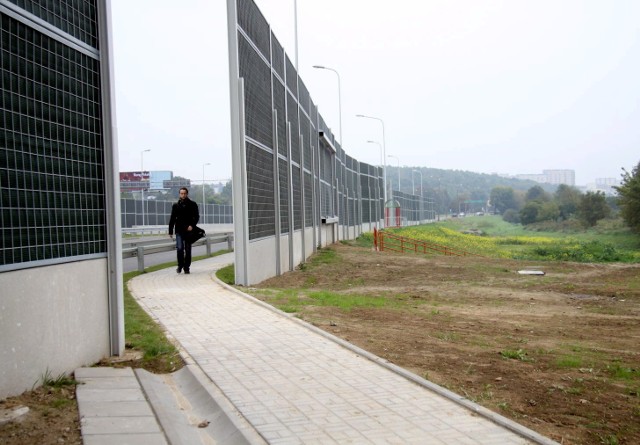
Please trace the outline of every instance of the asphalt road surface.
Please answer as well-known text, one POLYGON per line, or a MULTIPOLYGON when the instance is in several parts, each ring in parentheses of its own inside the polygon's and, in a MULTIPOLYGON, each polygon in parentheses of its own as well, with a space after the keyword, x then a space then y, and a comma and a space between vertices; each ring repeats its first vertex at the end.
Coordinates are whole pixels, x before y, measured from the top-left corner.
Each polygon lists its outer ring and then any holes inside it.
MULTIPOLYGON (((175 250, 167 252, 163 252, 145 255, 144 262, 145 268, 155 265, 170 262, 177 264, 177 259, 175 250)), ((123 272, 128 272, 138 270, 138 258, 135 257, 123 259, 123 272)), ((192 257, 206 255, 206 248, 205 244, 200 246, 196 246, 192 248, 192 257)), ((226 249, 228 246, 227 242, 211 244, 211 253, 226 249)))

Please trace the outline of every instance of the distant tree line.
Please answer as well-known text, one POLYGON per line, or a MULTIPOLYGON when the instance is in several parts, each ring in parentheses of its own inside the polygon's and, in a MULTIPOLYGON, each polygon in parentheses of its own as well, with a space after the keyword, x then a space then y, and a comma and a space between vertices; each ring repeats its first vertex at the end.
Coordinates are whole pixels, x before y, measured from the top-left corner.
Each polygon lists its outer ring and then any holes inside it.
POLYGON ((622 181, 620 186, 615 187, 618 193, 618 204, 620 207, 620 212, 621 216, 629 227, 636 232, 640 234, 640 162, 629 172, 623 168, 622 181))
POLYGON ((598 222, 615 214, 619 215, 628 226, 633 230, 640 233, 640 163, 630 172, 623 169, 621 186, 615 187, 619 196, 606 196, 601 192, 590 192, 583 193, 574 187, 566 185, 561 185, 552 193, 546 191, 539 185, 532 186, 524 193, 508 186, 495 186, 490 193, 490 202, 496 213, 502 214, 505 221, 527 225, 549 221, 558 222, 575 221, 587 228, 595 226, 598 222))
MULTIPOLYGON (((212 184, 192 184, 188 187, 189 191, 189 197, 199 204, 202 204, 203 194, 204 187, 204 199, 207 204, 211 204, 232 205, 232 181, 227 181, 219 193, 216 192, 212 184)), ((176 186, 166 190, 159 191, 151 190, 145 192, 145 198, 169 201, 178 200, 180 187, 176 186)), ((134 199, 141 199, 130 192, 123 192, 120 197, 134 199)), ((179 182, 180 180, 189 181, 188 179, 180 176, 174 176, 174 182, 179 182)))

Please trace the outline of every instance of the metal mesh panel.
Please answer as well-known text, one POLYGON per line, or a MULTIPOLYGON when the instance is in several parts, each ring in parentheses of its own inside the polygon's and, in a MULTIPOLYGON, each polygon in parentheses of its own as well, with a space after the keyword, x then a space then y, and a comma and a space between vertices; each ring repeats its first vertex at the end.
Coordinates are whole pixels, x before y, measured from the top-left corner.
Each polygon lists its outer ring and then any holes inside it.
POLYGON ((308 116, 310 113, 309 103, 310 101, 310 96, 308 91, 305 85, 301 79, 300 79, 298 83, 299 85, 299 97, 298 99, 301 107, 306 113, 308 116))
POLYGON ((270 69, 240 33, 239 36, 239 75, 245 79, 245 110, 246 114, 245 129, 247 136, 269 147, 273 145, 273 136, 271 98, 271 74, 270 69))
MULTIPOLYGON (((146 201, 145 208, 145 224, 152 225, 168 225, 173 203, 176 201, 146 201)), ((204 214, 201 203, 200 205, 201 224, 229 224, 233 223, 233 209, 231 205, 221 204, 206 204, 206 222, 204 219, 204 214)), ((130 199, 121 198, 121 224, 122 228, 131 228, 142 223, 142 201, 130 199)))
POLYGON ((310 171, 312 163, 311 144, 311 134, 309 121, 306 116, 302 115, 300 121, 300 132, 302 136, 303 160, 304 168, 310 171))
POLYGON ((1 23, 0 69, 1 75, 0 130, 0 190, 1 227, 0 265, 4 265, 106 253, 106 234, 99 62, 92 58, 38 32, 4 14, 0 14, 1 23))
POLYGON ((304 174, 304 194, 305 202, 304 200, 305 218, 305 226, 309 227, 313 226, 313 200, 312 177, 310 173, 306 172, 304 174))
POLYGON ((299 165, 301 160, 300 157, 300 142, 299 131, 298 114, 297 103, 293 97, 289 94, 287 94, 287 118, 291 125, 291 130, 290 134, 291 140, 291 160, 299 165))
POLYGON ((361 203, 362 209, 362 222, 371 222, 370 201, 362 199, 361 203))
POLYGON ((273 89, 274 107, 277 112, 277 121, 276 125, 277 131, 278 153, 288 158, 288 155, 286 133, 286 114, 285 91, 285 87, 276 76, 272 76, 273 89))
POLYGON ((280 227, 281 233, 289 233, 289 180, 288 161, 281 159, 278 160, 279 170, 279 177, 278 179, 279 183, 280 203, 280 227))
POLYGON ((361 187, 361 196, 363 200, 371 198, 370 197, 369 177, 363 174, 360 175, 361 187))
POLYGON ((98 45, 96 0, 7 0, 10 2, 79 40, 94 48, 99 49, 98 45))
POLYGON ((292 165, 292 182, 293 204, 293 214, 294 230, 298 230, 302 228, 302 193, 300 173, 300 168, 292 165))
POLYGON ((273 32, 271 34, 271 61, 272 67, 276 72, 281 79, 285 80, 285 57, 284 50, 273 32))
POLYGON ((297 99, 298 95, 297 82, 298 77, 294 66, 290 60, 288 56, 285 55, 286 80, 286 85, 289 90, 293 96, 297 99))
POLYGON ((321 196, 321 213, 322 217, 332 217, 336 215, 333 209, 333 198, 332 187, 328 184, 321 182, 320 186, 321 196))
POLYGON ((258 8, 252 0, 237 0, 237 17, 239 25, 262 54, 266 60, 271 60, 270 55, 270 29, 268 23, 258 8))
POLYGON ((361 166, 354 158, 347 156, 315 106, 306 87, 286 53, 255 4, 250 0, 236 0, 238 7, 238 31, 239 73, 245 80, 245 108, 247 163, 250 239, 272 235, 276 223, 280 223, 281 233, 287 233, 292 227, 299 230, 314 224, 314 213, 319 212, 323 218, 339 217, 340 222, 352 225, 361 221, 365 213, 370 220, 374 205, 382 209, 379 184, 382 180, 379 169, 369 166, 361 166), (272 157, 278 156, 278 176, 274 177, 272 157), (278 117, 274 138, 273 113, 274 108, 278 117), (275 223, 275 205, 279 206, 280 221, 275 223), (280 201, 274 202, 275 186, 279 189, 280 201), (361 196, 367 199, 360 210, 361 196), (333 147, 325 146, 322 141, 326 139, 333 147), (277 150, 272 146, 277 141, 277 150), (365 173, 365 179, 358 178, 365 173))
MULTIPOLYGON (((317 138, 318 133, 317 129, 318 119, 318 110, 316 105, 315 105, 311 99, 310 100, 310 121, 311 125, 314 130, 315 138, 317 138)), ((319 145, 313 140, 312 139, 312 144, 315 146, 319 145)))
POLYGON ((335 158, 336 170, 336 174, 338 181, 338 208, 337 210, 340 224, 346 224, 345 213, 346 212, 345 205, 345 196, 344 167, 340 156, 341 154, 339 150, 335 158))
POLYGON ((266 151, 250 143, 247 143, 247 198, 248 204, 249 240, 275 235, 275 214, 274 193, 273 170, 273 155, 266 151))
POLYGON ((331 159, 331 155, 328 150, 322 149, 320 152, 320 179, 330 184, 332 183, 332 172, 331 159))

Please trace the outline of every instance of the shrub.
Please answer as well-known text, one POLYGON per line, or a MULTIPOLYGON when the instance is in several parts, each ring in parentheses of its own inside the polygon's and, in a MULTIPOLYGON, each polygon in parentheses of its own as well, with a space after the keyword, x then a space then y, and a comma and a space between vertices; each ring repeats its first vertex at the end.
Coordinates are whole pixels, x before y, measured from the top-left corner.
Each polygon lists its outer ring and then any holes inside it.
POLYGON ((531 249, 531 254, 543 259, 563 261, 588 262, 605 262, 630 261, 629 255, 621 253, 611 244, 595 240, 587 242, 577 242, 573 244, 559 245, 561 244, 551 245, 542 245, 531 249))
POLYGON ((503 217, 504 221, 509 223, 516 224, 520 223, 520 219, 519 212, 514 209, 509 209, 504 212, 503 217))

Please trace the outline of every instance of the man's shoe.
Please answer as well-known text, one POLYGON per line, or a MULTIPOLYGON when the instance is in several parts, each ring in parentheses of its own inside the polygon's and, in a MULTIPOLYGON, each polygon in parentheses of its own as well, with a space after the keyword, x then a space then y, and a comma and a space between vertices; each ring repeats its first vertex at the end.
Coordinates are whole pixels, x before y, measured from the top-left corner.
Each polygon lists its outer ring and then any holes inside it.
MULTIPOLYGON (((176 270, 176 271, 179 275, 182 271, 182 268, 180 267, 179 266, 176 270)), ((189 273, 187 272, 185 271, 185 273, 189 273)))
POLYGON ((184 272, 186 274, 190 274, 190 270, 189 269, 185 269, 184 272))

